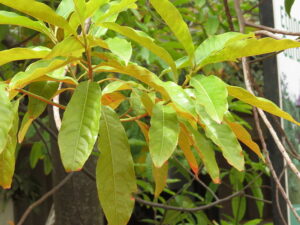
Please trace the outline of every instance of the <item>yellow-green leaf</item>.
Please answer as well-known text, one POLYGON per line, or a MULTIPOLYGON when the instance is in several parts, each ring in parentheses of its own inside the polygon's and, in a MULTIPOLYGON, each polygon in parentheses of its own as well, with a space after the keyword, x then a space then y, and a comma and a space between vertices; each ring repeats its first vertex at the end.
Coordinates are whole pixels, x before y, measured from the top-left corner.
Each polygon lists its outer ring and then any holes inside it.
POLYGON ((137 191, 136 181, 133 162, 126 133, 119 119, 119 117, 113 110, 108 107, 103 107, 102 111, 99 134, 99 141, 100 156, 97 164, 96 175, 97 185, 99 198, 106 217, 110 225, 126 225, 131 217, 134 205, 133 193, 137 191))
POLYGON ((34 119, 30 117, 28 112, 27 111, 23 117, 20 128, 18 134, 18 142, 21 143, 22 143, 25 137, 27 132, 31 125, 34 119))
POLYGON ((61 128, 58 137, 58 143, 60 150, 62 162, 66 171, 77 171, 81 169, 93 150, 93 147, 96 141, 99 128, 99 123, 101 111, 101 106, 100 102, 101 96, 101 91, 99 86, 97 83, 89 81, 84 81, 78 85, 64 113, 61 128))
POLYGON ((17 10, 28 15, 36 18, 64 29, 70 29, 70 28, 67 21, 62 17, 57 14, 48 6, 47 5, 37 1, 33 0, 25 0, 27 1, 21 0, 12 0, 14 1, 8 0, 0 0, 0 3, 17 10))
POLYGON ((0 66, 10 62, 19 60, 32 59, 43 58, 47 55, 48 55, 50 51, 51 50, 45 47, 39 46, 40 47, 24 48, 14 48, 6 50, 0 51, 0 66))
POLYGON ((210 118, 202 107, 202 106, 198 105, 197 110, 198 110, 198 114, 200 117, 205 126, 204 129, 206 133, 206 136, 212 140, 221 150, 224 157, 228 162, 231 165, 240 171, 244 170, 244 157, 242 149, 235 135, 231 129, 227 124, 223 123, 219 124, 210 118))
POLYGON ((177 81, 177 75, 176 66, 174 61, 171 55, 163 48, 156 44, 155 43, 153 39, 147 36, 147 35, 140 31, 138 31, 126 26, 121 26, 116 23, 108 22, 104 23, 100 25, 115 31, 131 39, 147 49, 165 61, 171 68, 175 76, 175 81, 177 81))
POLYGON ((300 125, 300 123, 298 122, 289 114, 280 109, 277 105, 270 101, 264 98, 258 97, 255 96, 246 90, 242 88, 234 86, 227 86, 228 92, 229 95, 242 101, 246 103, 261 109, 267 112, 282 118, 290 121, 298 125, 300 125))
POLYGON ((13 118, 12 125, 9 131, 6 145, 2 153, 0 153, 0 186, 1 186, 5 189, 7 189, 11 187, 12 180, 15 168, 15 153, 17 142, 17 136, 19 119, 18 110, 19 102, 17 101, 13 103, 12 104, 12 116, 13 118))
POLYGON ((157 198, 158 198, 161 193, 165 187, 167 183, 168 171, 168 162, 165 162, 162 167, 158 168, 153 165, 152 168, 153 175, 155 183, 155 188, 154 197, 157 198))
POLYGON ((218 123, 222 122, 224 114, 228 109, 228 105, 227 100, 228 94, 226 86, 227 86, 221 79, 215 76, 196 76, 191 79, 190 83, 195 89, 195 94, 197 103, 201 104, 205 109, 209 116, 218 123))
POLYGON ((126 98, 125 96, 118 92, 112 92, 114 93, 110 93, 103 95, 102 94, 102 98, 101 101, 102 105, 110 106, 112 109, 116 109, 126 98))
POLYGON ((194 51, 194 46, 190 32, 187 25, 183 19, 180 13, 176 7, 168 0, 150 0, 150 1, 152 5, 158 13, 163 19, 172 31, 176 37, 180 42, 190 57, 191 61, 193 59, 194 51))
POLYGON ((258 145, 252 140, 251 136, 245 128, 241 125, 240 124, 228 121, 225 122, 230 126, 230 127, 235 134, 238 139, 248 147, 256 154, 262 159, 264 160, 264 158, 262 154, 258 145))
POLYGON ((113 37, 115 38, 110 38, 105 40, 111 52, 121 58, 125 63, 127 65, 130 60, 132 53, 132 48, 131 43, 127 41, 124 39, 117 37, 113 37))
POLYGON ((4 11, 0 11, 0 24, 4 24, 15 25, 24 27, 35 30, 41 33, 43 33, 50 37, 51 38, 55 37, 54 36, 51 32, 49 28, 47 28, 45 24, 43 22, 39 21, 34 21, 27 17, 19 15, 19 14, 12 12, 4 11))
POLYGON ((0 130, 0 153, 3 152, 4 149, 8 140, 8 134, 13 122, 14 115, 13 113, 13 109, 11 103, 9 99, 9 94, 6 89, 7 89, 7 85, 0 83, 0 130))
POLYGON ((149 132, 149 148, 153 163, 157 167, 161 167, 170 157, 173 153, 177 145, 179 133, 179 123, 177 118, 176 111, 172 107, 168 105, 156 104, 153 109, 152 113, 151 122, 150 120, 151 126, 149 132))
POLYGON ((66 65, 72 61, 71 59, 67 59, 63 57, 58 57, 56 58, 50 59, 40 60, 31 64, 24 72, 20 72, 15 75, 12 79, 9 85, 9 88, 12 89, 21 88, 25 86, 35 80, 43 76, 48 73, 66 65))

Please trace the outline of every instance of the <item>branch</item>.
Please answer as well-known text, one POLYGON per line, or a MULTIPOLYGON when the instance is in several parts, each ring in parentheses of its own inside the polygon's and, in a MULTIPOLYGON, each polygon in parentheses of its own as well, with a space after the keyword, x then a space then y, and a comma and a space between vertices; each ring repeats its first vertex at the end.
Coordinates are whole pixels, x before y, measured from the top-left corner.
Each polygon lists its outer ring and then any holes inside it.
POLYGON ((228 0, 223 0, 223 2, 224 6, 227 19, 228 24, 231 31, 234 31, 234 25, 233 27, 232 17, 230 11, 229 5, 228 4, 228 0))
POLYGON ((148 116, 148 113, 146 113, 135 117, 131 117, 126 119, 120 119, 121 122, 129 122, 133 121, 138 120, 147 116, 148 116))
POLYGON ((72 177, 73 173, 70 173, 59 183, 49 191, 46 193, 39 199, 30 205, 26 210, 17 224, 18 225, 23 225, 28 216, 34 208, 41 204, 42 203, 48 198, 56 192, 63 186, 65 185, 68 180, 72 177))
POLYGON ((267 31, 274 33, 287 35, 296 36, 300 36, 300 33, 298 32, 292 32, 278 29, 266 26, 253 23, 248 21, 244 21, 244 25, 247 26, 256 28, 267 31))

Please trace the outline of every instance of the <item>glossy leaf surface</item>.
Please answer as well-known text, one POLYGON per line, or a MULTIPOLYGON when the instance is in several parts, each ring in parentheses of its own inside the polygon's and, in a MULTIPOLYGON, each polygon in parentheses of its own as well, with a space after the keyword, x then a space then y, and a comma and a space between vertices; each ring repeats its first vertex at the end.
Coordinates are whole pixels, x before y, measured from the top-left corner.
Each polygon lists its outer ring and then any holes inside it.
POLYGON ((226 84, 222 80, 215 76, 207 76, 209 77, 201 76, 196 76, 191 79, 190 83, 195 89, 195 95, 198 103, 202 105, 211 118, 219 124, 223 119, 224 114, 228 109, 227 97, 228 95, 226 84))
POLYGON ((289 114, 280 109, 277 105, 270 101, 264 98, 254 96, 251 93, 244 89, 239 87, 233 86, 227 86, 228 92, 229 95, 238 99, 246 103, 261 109, 267 112, 282 118, 290 121, 298 125, 300 125, 300 123, 298 122, 289 114))
POLYGON ((151 157, 155 167, 161 167, 167 161, 174 151, 176 147, 178 141, 179 131, 179 123, 177 118, 176 111, 170 106, 166 105, 156 104, 153 109, 152 113, 151 122, 150 120, 151 126, 149 132, 149 148, 151 157))
POLYGON ((100 156, 97 165, 96 173, 99 198, 109 224, 114 225, 126 225, 130 218, 134 207, 134 200, 132 194, 137 190, 133 162, 127 137, 124 129, 119 119, 119 117, 113 110, 108 107, 103 107, 102 111, 99 134, 99 144, 100 156))
POLYGON ((64 113, 61 128, 59 132, 58 139, 62 162, 66 171, 77 171, 81 169, 91 153, 97 138, 99 128, 99 124, 101 109, 100 101, 101 97, 101 91, 99 85, 96 83, 88 81, 84 81, 78 85, 64 113))

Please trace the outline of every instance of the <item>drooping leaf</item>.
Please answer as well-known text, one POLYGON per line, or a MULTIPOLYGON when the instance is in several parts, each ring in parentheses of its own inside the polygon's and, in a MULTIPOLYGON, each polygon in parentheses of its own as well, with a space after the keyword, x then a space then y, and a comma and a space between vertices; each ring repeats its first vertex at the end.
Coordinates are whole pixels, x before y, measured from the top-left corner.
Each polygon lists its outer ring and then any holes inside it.
POLYGON ((131 43, 123 39, 116 37, 112 38, 110 38, 106 40, 106 42, 111 52, 121 58, 125 62, 126 66, 130 60, 132 53, 132 48, 131 43))
POLYGON ((143 92, 138 90, 139 89, 133 89, 131 93, 129 101, 132 109, 135 115, 141 115, 146 113, 146 110, 143 104, 142 103, 141 96, 143 92))
MULTIPOLYGON (((30 84, 29 91, 44 98, 49 100, 53 97, 57 90, 59 86, 57 82, 49 81, 42 81, 40 82, 35 82, 30 84)), ((30 118, 36 119, 38 117, 43 113, 47 105, 47 103, 41 101, 35 98, 29 96, 28 109, 28 111, 30 118)))
POLYGON ((66 171, 76 171, 81 169, 91 153, 94 145, 96 141, 99 128, 99 124, 101 109, 100 98, 101 100, 101 91, 99 86, 96 82, 84 81, 78 85, 64 113, 61 128, 58 137, 58 145, 59 145, 62 162, 66 171))
POLYGON ((158 168, 153 165, 152 167, 154 180, 155 182, 155 188, 154 197, 157 198, 161 193, 165 187, 167 182, 168 172, 168 162, 165 162, 162 167, 158 168))
POLYGON ((1 83, 0 84, 0 131, 0 153, 2 153, 7 143, 8 139, 9 131, 13 124, 13 121, 14 117, 12 105, 9 99, 9 95, 7 91, 6 90, 7 86, 5 84, 1 83))
POLYGON ((211 142, 207 139, 197 130, 187 123, 185 123, 185 125, 189 132, 191 132, 193 136, 193 144, 199 155, 207 171, 214 183, 220 183, 220 173, 218 165, 216 161, 215 155, 211 142))
POLYGON ((156 55, 165 61, 171 67, 173 72, 175 75, 175 80, 176 82, 177 78, 176 66, 171 55, 163 48, 156 44, 155 44, 154 40, 147 36, 143 33, 140 31, 138 31, 126 26, 121 26, 116 23, 108 22, 106 22, 101 25, 107 28, 119 33, 131 39, 155 54, 156 55))
POLYGON ((261 109, 267 112, 287 120, 292 122, 298 125, 300 125, 300 123, 298 122, 289 114, 280 109, 277 105, 270 101, 264 98, 258 97, 255 96, 246 90, 242 88, 234 86, 227 86, 228 92, 229 95, 242 101, 246 103, 261 109))
POLYGON ((155 93, 154 92, 154 96, 153 95, 151 96, 150 94, 152 93, 148 93, 144 92, 141 95, 141 100, 146 110, 149 115, 152 115, 153 108, 155 104, 155 97, 155 93), (154 97, 153 99, 152 97, 154 97))
POLYGON ((34 59, 43 58, 49 54, 50 50, 48 48, 41 46, 38 47, 28 48, 14 48, 6 50, 0 51, 0 66, 13 61, 29 59, 34 59))
POLYGON ((167 161, 174 151, 176 147, 178 141, 179 131, 179 123, 177 117, 176 112, 171 106, 167 105, 156 104, 153 109, 152 114, 151 121, 151 126, 149 132, 149 148, 153 163, 158 168, 162 166, 167 161))
POLYGON ((194 155, 191 149, 192 142, 188 132, 184 126, 181 126, 178 143, 184 154, 184 155, 190 166, 195 175, 197 175, 199 169, 198 164, 194 155))
POLYGON ((0 186, 1 186, 5 189, 9 189, 11 186, 13 176, 15 168, 15 153, 17 142, 17 136, 19 119, 18 110, 19 102, 17 101, 12 103, 12 109, 11 113, 13 118, 12 125, 10 128, 7 139, 6 145, 4 149, 0 155, 0 186))
POLYGON ((67 64, 72 61, 71 59, 67 59, 63 57, 56 57, 58 58, 50 59, 40 60, 31 64, 24 72, 20 72, 15 75, 12 79, 9 85, 9 88, 12 89, 21 88, 25 86, 34 80, 35 80, 43 76, 48 73, 66 65, 67 64))
POLYGON ((286 13, 290 16, 291 10, 293 5, 295 1, 296 0, 286 0, 284 1, 286 13))
POLYGON ((30 127, 34 119, 30 117, 28 112, 27 111, 23 117, 20 128, 18 134, 18 142, 21 143, 22 143, 28 130, 30 127))
POLYGON ((100 134, 99 141, 99 148, 101 155, 98 160, 96 172, 98 193, 100 201, 109 224, 114 225, 126 225, 130 218, 134 207, 134 201, 132 194, 137 190, 133 162, 127 137, 124 129, 119 119, 119 117, 113 110, 108 107, 102 107, 102 113, 99 134, 100 134))
POLYGON ((30 166, 32 169, 35 168, 39 160, 43 158, 44 154, 43 145, 43 143, 39 142, 35 142, 32 147, 30 152, 29 161, 30 166))
POLYGON ((230 126, 230 127, 235 134, 238 139, 248 147, 256 154, 262 159, 264 160, 264 158, 262 154, 258 145, 252 140, 251 136, 243 126, 237 123, 232 122, 228 121, 225 122, 230 126))
POLYGON ((147 143, 149 144, 149 126, 145 123, 139 120, 135 120, 135 121, 138 125, 144 136, 147 143))
POLYGON ((217 123, 209 117, 202 106, 198 105, 197 110, 198 110, 198 114, 200 117, 205 126, 204 129, 206 133, 206 136, 212 140, 221 150, 224 157, 228 162, 231 165, 240 171, 244 170, 244 158, 242 149, 235 135, 231 129, 227 124, 223 123, 219 124, 217 123))
POLYGON ((51 38, 53 38, 53 34, 51 32, 46 26, 45 24, 40 21, 34 21, 27 17, 19 15, 19 14, 12 12, 4 11, 0 11, 0 24, 7 24, 21 26, 38 31, 39 32, 45 34, 51 38))
POLYGON ((222 80, 215 76, 210 76, 206 77, 202 76, 196 76, 191 79, 190 83, 195 89, 195 95, 198 103, 202 105, 205 109, 209 116, 218 123, 221 123, 223 119, 224 113, 228 110, 228 106, 227 99, 228 94, 226 86, 227 86, 222 80))
POLYGON ((28 15, 36 18, 64 29, 70 29, 70 28, 67 21, 62 17, 57 14, 48 6, 47 5, 37 1, 33 0, 25 0, 27 1, 21 0, 13 0, 15 1, 7 0, 0 0, 0 3, 10 7, 28 15))
POLYGON ((67 83, 72 85, 77 86, 78 84, 77 80, 72 77, 68 76, 66 76, 66 71, 65 73, 66 68, 64 67, 59 67, 61 68, 52 71, 43 76, 33 80, 32 82, 47 81, 51 81, 62 82, 67 83))
POLYGON ((158 13, 163 19, 172 31, 176 37, 180 42, 190 57, 191 61, 193 59, 194 51, 194 46, 190 32, 187 25, 184 21, 180 13, 176 7, 168 0, 150 0, 150 1, 152 5, 158 13))

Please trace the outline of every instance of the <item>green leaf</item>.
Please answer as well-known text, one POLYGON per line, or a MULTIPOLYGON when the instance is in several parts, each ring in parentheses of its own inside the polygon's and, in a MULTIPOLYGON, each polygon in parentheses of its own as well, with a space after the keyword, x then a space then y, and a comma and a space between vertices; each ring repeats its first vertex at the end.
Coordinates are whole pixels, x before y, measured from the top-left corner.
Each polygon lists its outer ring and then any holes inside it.
POLYGON ((290 16, 292 15, 290 15, 291 11, 291 10, 295 0, 286 0, 284 1, 286 13, 290 16))
POLYGON ((135 30, 129 27, 125 26, 121 26, 115 23, 110 22, 106 22, 100 25, 115 31, 127 37, 136 42, 150 51, 162 59, 171 67, 173 72, 175 75, 175 81, 177 81, 177 75, 176 66, 171 55, 163 48, 156 44, 155 44, 154 40, 143 33, 143 32, 135 30))
POLYGON ((30 166, 32 169, 35 168, 39 160, 43 158, 44 157, 43 144, 44 143, 39 142, 35 142, 32 147, 30 153, 29 160, 30 166))
POLYGON ((87 18, 93 15, 100 7, 110 1, 108 0, 88 0, 90 1, 86 3, 85 17, 83 18, 87 18))
POLYGON ((58 137, 58 142, 60 150, 62 162, 66 171, 77 171, 81 169, 93 150, 93 147, 96 141, 99 128, 99 123, 101 111, 100 98, 101 100, 101 91, 99 86, 96 82, 84 81, 78 85, 74 92, 73 96, 68 104, 63 116, 62 125, 58 137))
MULTIPOLYGON (((35 82, 30 84, 29 91, 30 92, 49 100, 53 97, 57 90, 59 85, 57 82, 49 81, 41 81, 39 82, 35 82)), ((35 119, 41 115, 44 111, 47 105, 47 103, 41 101, 35 98, 29 96, 28 111, 30 118, 35 119)))
POLYGON ((128 9, 128 8, 132 8, 137 6, 134 3, 138 0, 122 0, 117 3, 113 2, 115 3, 111 4, 110 8, 96 20, 96 24, 100 25, 98 24, 102 22, 103 22, 108 18, 114 15, 118 15, 119 13, 128 9))
POLYGON ((222 49, 218 51, 215 49, 210 55, 202 59, 199 63, 197 60, 197 70, 208 64, 216 63, 226 61, 235 61, 239 58, 243 57, 252 56, 270 53, 292 48, 300 47, 300 42, 288 39, 284 39, 278 40, 271 38, 266 38, 258 39, 254 37, 251 37, 233 41, 231 40, 224 45, 222 49))
POLYGON ((9 189, 11 186, 13 176, 15 168, 15 153, 17 142, 17 137, 19 118, 18 111, 19 101, 16 101, 12 103, 12 109, 11 114, 13 118, 12 125, 10 128, 7 139, 6 145, 4 149, 0 155, 0 186, 1 186, 5 189, 9 189))
POLYGON ((196 97, 197 103, 201 104, 212 119, 218 123, 220 123, 223 121, 223 117, 225 113, 228 109, 228 105, 227 101, 228 93, 226 86, 227 86, 222 80, 215 76, 207 76, 209 77, 201 76, 196 76, 191 79, 190 84, 195 88, 195 92, 194 92, 196 97))
POLYGON ((32 117, 31 119, 28 112, 27 111, 23 117, 20 128, 18 134, 18 142, 21 143, 22 143, 28 130, 30 127, 33 121, 32 117))
POLYGON ((82 25, 84 25, 85 20, 84 15, 85 10, 86 12, 86 1, 84 0, 73 0, 75 8, 75 11, 79 17, 82 25))
POLYGON ((270 101, 266 99, 260 97, 256 97, 246 90, 242 88, 234 86, 227 86, 228 92, 229 95, 242 101, 246 103, 261 109, 267 112, 287 120, 292 122, 298 125, 300 125, 300 123, 298 122, 289 114, 280 109, 277 105, 270 101))
POLYGON ((51 39, 54 37, 50 30, 49 30, 43 22, 39 21, 34 21, 28 18, 29 17, 22 16, 16 13, 12 12, 4 11, 0 11, 0 24, 7 24, 20 26, 35 30, 41 33, 43 33, 50 37, 51 39))
POLYGON ((211 119, 200 105, 198 105, 197 110, 198 110, 198 114, 200 117, 205 126, 204 129, 206 133, 206 136, 212 140, 221 150, 223 155, 230 165, 231 165, 240 171, 244 170, 244 158, 242 149, 235 135, 231 129, 227 124, 219 124, 215 122, 215 121, 211 119))
POLYGON ((158 168, 153 165, 152 167, 154 180, 155 182, 155 192, 154 194, 155 198, 159 198, 158 197, 161 193, 165 187, 167 182, 168 172, 168 162, 165 162, 162 167, 158 168))
POLYGON ((75 7, 74 9, 74 4, 73 0, 62 0, 59 5, 57 9, 56 8, 56 13, 66 19, 68 18, 70 14, 74 11, 75 7))
POLYGON ((187 25, 183 19, 180 13, 176 7, 168 0, 150 0, 150 1, 152 5, 158 13, 163 19, 172 31, 190 57, 190 60, 193 60, 194 52, 194 46, 190 32, 187 25))
POLYGON ((211 142, 207 139, 199 132, 189 124, 185 122, 185 125, 187 128, 193 135, 194 146, 198 153, 207 171, 214 183, 220 183, 220 173, 218 165, 216 161, 215 154, 211 142))
POLYGON ((20 72, 15 75, 12 79, 9 85, 9 88, 12 89, 21 88, 32 82, 32 81, 37 79, 43 76, 48 73, 66 65, 72 61, 72 59, 67 59, 63 57, 56 57, 58 58, 49 59, 45 59, 37 61, 28 66, 25 72, 20 72))
POLYGON ((7 88, 5 84, 1 83, 0 84, 0 103, 1 101, 0 108, 0 153, 2 153, 7 143, 8 139, 9 131, 12 125, 14 116, 13 111, 13 109, 11 103, 9 99, 9 94, 6 89, 7 88))
POLYGON ((209 16, 207 20, 204 24, 204 26, 205 30, 208 35, 213 35, 217 32, 219 25, 219 20, 217 16, 209 16))
POLYGON ((149 132, 149 149, 151 157, 155 167, 161 167, 170 157, 174 151, 176 147, 178 141, 179 131, 180 131, 177 117, 176 112, 171 106, 167 105, 156 104, 153 109, 152 113, 151 122, 150 120, 151 126, 149 132))
POLYGON ((252 220, 251 220, 243 224, 244 225, 256 225, 261 224, 261 221, 263 220, 259 219, 254 219, 252 220))
POLYGON ((139 89, 133 89, 131 93, 129 101, 132 109, 135 115, 141 115, 147 112, 143 104, 142 103, 141 97, 143 92, 138 90, 139 89))
POLYGON ((126 66, 130 60, 132 53, 132 48, 131 43, 123 39, 116 37, 112 38, 110 38, 105 40, 111 52, 121 58, 125 62, 126 66))
POLYGON ((37 46, 39 47, 25 48, 14 48, 6 50, 0 51, 0 66, 13 61, 30 59, 43 58, 49 54, 50 50, 50 49, 47 48, 42 46, 37 46))
POLYGON ((134 199, 132 195, 137 189, 133 162, 126 133, 119 119, 119 117, 111 108, 103 106, 99 133, 100 134, 99 141, 100 156, 97 164, 96 175, 97 187, 100 201, 109 224, 112 225, 126 225, 131 217, 134 205, 134 199))
POLYGON ((70 30, 70 27, 67 21, 62 17, 57 14, 48 6, 47 5, 37 1, 33 0, 25 0, 27 1, 21 0, 13 0, 15 1, 7 0, 0 0, 0 3, 7 6, 33 17, 46 22, 64 29, 70 30))

